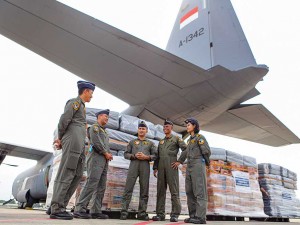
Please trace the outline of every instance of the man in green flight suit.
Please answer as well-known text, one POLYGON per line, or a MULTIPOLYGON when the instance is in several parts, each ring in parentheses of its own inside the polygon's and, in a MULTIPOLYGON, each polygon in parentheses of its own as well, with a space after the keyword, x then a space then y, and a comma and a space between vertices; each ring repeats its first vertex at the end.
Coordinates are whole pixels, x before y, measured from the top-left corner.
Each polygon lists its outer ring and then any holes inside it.
POLYGON ((181 205, 179 193, 179 179, 178 168, 171 168, 172 163, 177 162, 177 156, 180 147, 182 151, 186 151, 186 144, 182 139, 177 136, 172 135, 173 124, 170 120, 165 120, 163 130, 165 134, 165 138, 160 141, 158 147, 158 156, 154 163, 153 169, 154 171, 154 176, 158 178, 157 185, 157 194, 156 213, 157 215, 152 217, 152 220, 157 221, 165 221, 165 212, 166 190, 168 185, 171 195, 172 208, 170 216, 170 222, 178 222, 178 217, 181 211, 181 205))
POLYGON ((53 195, 51 203, 51 209, 49 210, 50 218, 55 219, 63 219, 68 220, 73 219, 72 214, 66 212, 66 207, 71 197, 75 191, 80 181, 83 174, 83 169, 85 161, 85 148, 86 126, 85 103, 90 102, 95 88, 95 84, 85 81, 79 81, 77 82, 79 97, 67 101, 64 111, 60 118, 58 126, 58 138, 53 142, 57 149, 62 149, 62 156, 59 168, 54 182, 53 195))
POLYGON ((122 201, 121 220, 126 220, 128 215, 128 210, 131 199, 134 186, 138 177, 139 177, 140 191, 140 195, 138 213, 137 219, 142 220, 148 221, 149 219, 147 212, 146 214, 149 195, 149 184, 150 170, 150 166, 149 162, 155 160, 157 156, 157 151, 154 143, 147 139, 146 135, 148 131, 148 127, 144 121, 141 121, 138 125, 138 138, 130 141, 124 154, 125 159, 131 160, 126 181, 125 189, 122 201))
POLYGON ((209 167, 209 159, 211 152, 210 148, 207 141, 203 135, 199 134, 199 124, 197 120, 193 118, 188 118, 185 122, 187 125, 187 131, 190 135, 188 142, 187 148, 179 158, 178 162, 173 163, 173 167, 178 167, 178 165, 183 163, 187 157, 186 180, 185 185, 187 197, 187 201, 189 213, 190 217, 185 219, 184 222, 188 223, 199 224, 206 224, 207 201, 208 201, 207 191, 206 174, 206 169, 205 164, 209 167))
POLYGON ((102 213, 101 209, 106 185, 108 166, 109 161, 113 159, 109 146, 109 136, 105 130, 105 126, 108 122, 110 109, 105 109, 107 110, 102 110, 96 113, 97 123, 92 125, 89 129, 89 134, 91 145, 90 151, 87 157, 87 181, 85 186, 81 192, 77 203, 75 208, 74 215, 75 218, 90 219, 88 218, 99 219, 108 219, 108 216, 102 213), (90 214, 85 211, 91 199, 91 205, 90 214))

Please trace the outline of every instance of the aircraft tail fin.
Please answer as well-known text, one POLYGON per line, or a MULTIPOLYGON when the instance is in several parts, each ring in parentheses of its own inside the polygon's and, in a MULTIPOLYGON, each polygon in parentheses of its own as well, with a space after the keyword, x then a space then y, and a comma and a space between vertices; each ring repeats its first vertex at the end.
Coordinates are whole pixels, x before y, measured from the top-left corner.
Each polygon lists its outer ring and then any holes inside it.
POLYGON ((234 10, 230 0, 183 0, 181 7, 168 42, 166 50, 176 55, 205 69, 209 69, 217 65, 220 65, 231 70, 236 70, 251 66, 255 66, 257 65, 249 45, 234 10))

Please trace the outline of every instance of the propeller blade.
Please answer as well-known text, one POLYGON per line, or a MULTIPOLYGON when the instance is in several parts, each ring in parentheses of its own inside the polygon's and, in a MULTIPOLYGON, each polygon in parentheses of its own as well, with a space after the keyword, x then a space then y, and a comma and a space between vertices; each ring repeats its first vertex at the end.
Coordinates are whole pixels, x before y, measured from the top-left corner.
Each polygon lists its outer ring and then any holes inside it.
POLYGON ((9 164, 5 163, 1 163, 8 166, 17 167, 19 166, 17 165, 9 164))

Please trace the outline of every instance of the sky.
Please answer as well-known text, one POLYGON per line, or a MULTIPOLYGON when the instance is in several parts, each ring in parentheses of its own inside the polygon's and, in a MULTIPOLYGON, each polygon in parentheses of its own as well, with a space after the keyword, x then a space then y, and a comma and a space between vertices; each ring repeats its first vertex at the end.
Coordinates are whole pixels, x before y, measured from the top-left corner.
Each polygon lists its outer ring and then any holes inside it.
MULTIPOLYGON (((0 94, 2 98, 0 114, 0 141, 51 151, 53 133, 67 100, 77 96, 76 82, 81 79, 49 61, 0 35, 0 73, 1 83, 0 94)), ((278 0, 253 0, 249 1, 239 0, 231 0, 258 64, 266 64, 271 69, 262 81, 255 87, 262 93, 246 103, 261 103, 265 106, 293 132, 300 138, 300 121, 298 117, 300 113, 299 98, 300 68, 299 64, 300 46, 300 30, 299 26, 300 16, 298 12, 300 5, 299 0, 287 0, 283 2, 278 0)), ((149 1, 133 0, 117 0, 111 1, 87 0, 83 1, 67 0, 68 4, 92 16, 131 34, 164 50, 181 4, 181 0, 153 0, 149 1)), ((292 145, 276 148, 202 131, 211 146, 223 148, 242 154, 255 157, 259 163, 265 162, 274 163, 285 167, 300 174, 300 166, 298 165, 300 157, 300 145, 292 145)), ((36 164, 35 161, 6 156, 5 163, 18 164, 17 168, 0 165, 0 199, 9 199, 11 195, 11 188, 13 180, 19 173, 36 164)), ((92 101, 86 107, 105 108, 121 112, 129 106, 125 103, 96 87, 92 101)))

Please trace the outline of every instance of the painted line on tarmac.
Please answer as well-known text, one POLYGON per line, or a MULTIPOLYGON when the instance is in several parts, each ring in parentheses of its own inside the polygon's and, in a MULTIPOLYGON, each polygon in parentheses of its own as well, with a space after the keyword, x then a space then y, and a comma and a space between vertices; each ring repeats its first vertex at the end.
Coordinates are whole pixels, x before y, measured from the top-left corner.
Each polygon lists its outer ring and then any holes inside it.
POLYGON ((52 220, 49 218, 32 218, 30 219, 12 219, 4 220, 0 220, 0 224, 2 222, 23 222, 21 221, 26 222, 34 221, 47 220, 52 220))

